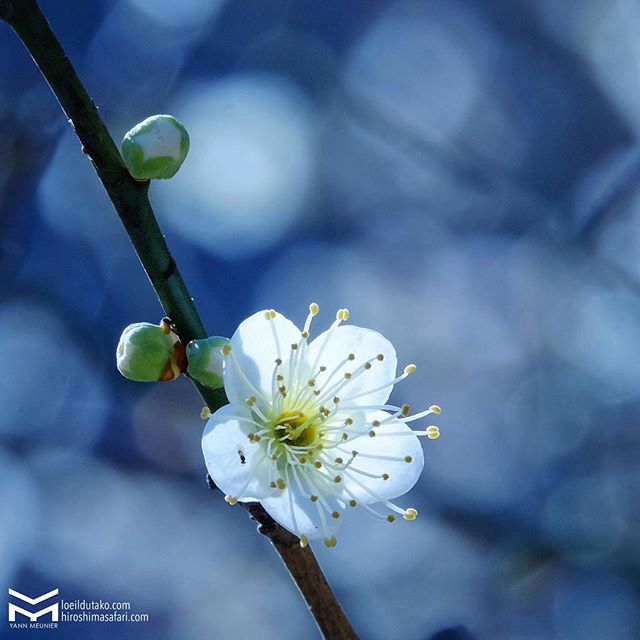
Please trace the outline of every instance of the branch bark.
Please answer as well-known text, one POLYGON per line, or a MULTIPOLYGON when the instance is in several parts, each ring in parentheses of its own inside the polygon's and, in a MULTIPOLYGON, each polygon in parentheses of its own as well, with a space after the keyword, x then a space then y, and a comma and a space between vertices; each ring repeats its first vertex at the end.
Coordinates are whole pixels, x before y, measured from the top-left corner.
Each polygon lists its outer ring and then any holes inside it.
MULTIPOLYGON (((83 151, 91 162, 118 214, 167 316, 171 318, 183 342, 207 337, 206 331, 158 224, 148 197, 149 183, 136 181, 130 175, 113 140, 99 115, 98 111, 35 0, 0 0, 0 19, 8 23, 22 41, 55 95, 81 143, 83 151)), ((298 538, 276 523, 258 503, 240 504, 259 525, 257 530, 271 541, 305 600, 323 636, 330 640, 351 640, 357 636, 325 578, 310 548, 301 549, 298 538)), ((214 391, 195 384, 210 410, 214 411, 228 402, 223 390, 214 391)))

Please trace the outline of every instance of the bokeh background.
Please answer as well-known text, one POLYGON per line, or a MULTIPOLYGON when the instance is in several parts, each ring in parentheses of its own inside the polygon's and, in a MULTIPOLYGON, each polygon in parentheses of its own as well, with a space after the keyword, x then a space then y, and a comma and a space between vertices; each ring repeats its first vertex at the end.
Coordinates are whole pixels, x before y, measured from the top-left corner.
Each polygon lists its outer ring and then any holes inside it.
MULTIPOLYGON (((302 323, 310 300, 321 303, 318 327, 344 305, 351 309, 351 322, 379 330, 395 344, 401 362, 417 362, 419 371, 393 393, 398 402, 443 405, 440 441, 427 441, 425 475, 402 504, 419 508, 419 520, 391 525, 351 512, 335 550, 317 549, 326 572, 363 639, 424 640, 443 629, 462 624, 474 638, 520 640, 633 640, 640 637, 640 431, 640 47, 640 4, 634 0, 324 0, 98 0, 94 2, 41 0, 46 12, 117 142, 131 126, 152 113, 172 113, 186 124, 192 138, 191 154, 174 180, 152 184, 151 195, 161 224, 211 334, 229 335, 245 316, 269 306, 302 323)), ((200 400, 187 380, 149 386, 123 380, 115 370, 114 353, 120 330, 133 321, 158 321, 163 314, 122 228, 58 106, 12 31, 0 27, 0 363, 0 583, 35 596, 57 586, 65 599, 127 600, 152 616, 147 625, 66 624, 60 638, 172 639, 315 638, 314 625, 278 560, 242 512, 207 491, 200 448, 200 400)))

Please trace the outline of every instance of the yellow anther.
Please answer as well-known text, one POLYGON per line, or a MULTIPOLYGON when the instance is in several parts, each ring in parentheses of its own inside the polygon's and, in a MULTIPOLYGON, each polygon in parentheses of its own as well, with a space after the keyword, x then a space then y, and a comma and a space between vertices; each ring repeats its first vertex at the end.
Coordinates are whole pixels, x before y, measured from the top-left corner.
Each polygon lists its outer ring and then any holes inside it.
POLYGON ((377 354, 376 359, 379 361, 383 361, 384 359, 384 355, 382 354, 377 354))
POLYGON ((428 438, 431 439, 436 439, 440 437, 440 432, 438 427, 433 425, 427 427, 426 432, 428 438))
POLYGON ((408 455, 404 457, 404 461, 407 463, 411 463, 412 461, 412 457, 408 455))
POLYGON ((327 548, 335 547, 337 543, 337 540, 335 536, 330 536, 332 537, 328 537, 323 540, 324 544, 327 548))
POLYGON ((210 407, 204 406, 206 407, 203 407, 200 413, 200 418, 204 420, 206 420, 211 416, 211 412, 209 408, 210 407))
POLYGON ((382 479, 385 481, 389 479, 389 474, 385 473, 382 474, 382 479))
POLYGON ((345 424, 346 425, 348 425, 349 426, 353 424, 353 420, 352 418, 348 418, 344 420, 345 424))
POLYGON ((331 515, 332 515, 332 518, 337 519, 340 517, 340 513, 336 511, 333 511, 331 515))
POLYGON ((416 371, 417 368, 415 364, 410 364, 406 366, 404 370, 404 373, 408 375, 416 371))
POLYGON ((320 309, 319 305, 314 302, 309 305, 309 311, 313 317, 319 313, 320 309))
POLYGON ((307 547, 308 545, 308 539, 306 535, 301 535, 299 541, 300 546, 303 548, 307 547))
POLYGON ((229 355, 232 351, 232 349, 231 345, 227 344, 223 346, 221 350, 224 356, 225 356, 229 355))
POLYGON ((334 481, 335 483, 339 483, 343 480, 342 479, 340 475, 336 475, 338 476, 335 476, 334 481))
POLYGON ((227 495, 224 499, 230 505, 235 505, 238 503, 238 499, 232 496, 227 495))
POLYGON ((342 319, 343 321, 347 321, 348 320, 350 316, 350 312, 349 309, 345 308, 343 308, 342 311, 342 319))
POLYGON ((276 485, 278 489, 283 490, 286 488, 286 484, 284 480, 280 478, 276 480, 276 485))
POLYGON ((249 406, 253 406, 256 402, 256 398, 254 395, 246 400, 246 404, 249 406))
POLYGON ((350 508, 351 507, 355 508, 357 505, 357 503, 355 499, 353 499, 349 501, 350 508))
POLYGON ((314 461, 314 466, 316 469, 320 469, 322 467, 322 463, 318 461, 316 461, 315 463, 314 461))
POLYGON ((307 339, 309 336, 309 332, 305 331, 301 332, 301 337, 305 339, 307 339))
POLYGON ((314 387, 316 383, 315 379, 309 379, 308 382, 308 386, 310 387, 314 387))
POLYGON ((368 433, 369 436, 371 437, 375 437, 376 435, 376 434, 374 430, 370 430, 368 433))
POLYGON ((314 495, 311 495, 310 498, 311 502, 316 502, 318 500, 318 496, 314 495))
POLYGON ((307 458, 305 456, 301 456, 299 459, 299 462, 302 464, 306 464, 307 462, 307 458))
POLYGON ((429 410, 433 413, 437 415, 440 415, 442 411, 440 406, 438 405, 433 405, 429 407, 429 410))
POLYGON ((396 519, 394 515, 390 514, 386 517, 387 522, 393 523, 396 519))
POLYGON ((271 317, 271 314, 269 310, 268 310, 264 312, 264 315, 265 319, 269 320, 273 319, 271 317))
POLYGON ((403 404, 401 408, 401 414, 405 417, 409 415, 410 411, 410 405, 408 404, 403 404))
POLYGON ((415 520, 418 514, 417 510, 414 508, 407 508, 404 513, 403 516, 405 520, 415 520))

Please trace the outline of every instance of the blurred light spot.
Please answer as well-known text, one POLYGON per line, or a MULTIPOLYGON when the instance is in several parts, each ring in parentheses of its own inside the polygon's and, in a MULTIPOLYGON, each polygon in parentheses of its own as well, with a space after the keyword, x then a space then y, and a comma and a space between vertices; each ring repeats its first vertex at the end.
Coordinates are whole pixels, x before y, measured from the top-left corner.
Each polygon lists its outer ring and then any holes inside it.
POLYGON ((183 167, 169 185, 158 185, 159 209, 165 221, 186 238, 216 255, 230 259, 252 254, 277 243, 304 211, 313 185, 314 159, 312 114, 309 104, 295 88, 284 80, 263 76, 236 76, 215 84, 192 87, 179 98, 172 111, 185 125, 191 137, 191 150, 183 167))
POLYGON ((168 470, 174 472, 182 472, 195 469, 199 471, 203 469, 203 462, 201 446, 201 433, 204 423, 198 415, 203 404, 193 387, 185 381, 180 381, 170 385, 153 385, 149 391, 140 397, 133 411, 133 424, 138 446, 147 457, 168 470))
POLYGON ((192 29, 200 27, 214 16, 225 5, 225 0, 127 0, 129 4, 144 13, 146 17, 166 27, 173 29, 192 29))
POLYGON ((12 584, 12 577, 32 549, 32 545, 38 532, 37 510, 39 505, 35 488, 28 472, 21 462, 0 447, 0 521, 2 525, 0 529, 0 579, 4 585, 12 584))
POLYGON ((596 385, 595 392, 600 401, 607 403, 628 402, 640 397, 640 358, 640 301, 638 297, 623 290, 609 291, 592 284, 576 291, 567 300, 565 305, 556 309, 555 318, 556 330, 549 336, 556 350, 592 379, 596 385))
POLYGON ((0 359, 5 365, 6 374, 3 378, 2 394, 5 399, 0 417, 0 436, 29 441, 31 448, 51 443, 63 443, 72 448, 92 447, 102 432, 107 406, 106 396, 99 369, 81 351, 58 317, 39 306, 28 302, 14 302, 0 307, 0 325, 4 328, 0 335, 0 359))

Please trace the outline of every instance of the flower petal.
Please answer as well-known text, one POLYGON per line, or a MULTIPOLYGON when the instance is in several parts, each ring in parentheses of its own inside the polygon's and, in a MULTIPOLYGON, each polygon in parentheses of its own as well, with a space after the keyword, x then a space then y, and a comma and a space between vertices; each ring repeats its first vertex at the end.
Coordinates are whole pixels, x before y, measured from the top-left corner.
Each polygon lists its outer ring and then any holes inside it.
POLYGON ((270 402, 272 397, 272 378, 276 358, 288 359, 290 351, 290 344, 300 341, 301 331, 291 322, 279 313, 272 319, 265 318, 265 311, 261 311, 249 317, 240 324, 231 339, 232 352, 225 358, 223 375, 225 390, 231 404, 246 407, 246 400, 252 396, 261 397, 270 402))
MULTIPOLYGON (((346 460, 352 451, 357 451, 358 455, 348 469, 342 473, 344 486, 357 501, 367 504, 395 498, 409 491, 416 484, 424 465, 424 459, 422 447, 418 437, 411 435, 411 429, 399 420, 395 418, 375 429, 376 437, 366 435, 360 436, 337 448, 346 460), (373 478, 357 473, 359 470, 378 477, 373 478), (368 456, 383 456, 397 459, 391 460, 368 456), (388 480, 383 480, 383 474, 388 474, 388 480), (396 436, 386 436, 382 434, 400 434, 396 436), (410 457, 410 462, 405 461, 406 456, 410 457)), ((382 421, 389 418, 389 414, 381 411, 368 413, 369 421, 377 420, 382 421)))
POLYGON ((266 457, 264 443, 258 444, 250 441, 247 437, 251 425, 237 419, 236 417, 251 419, 249 411, 241 407, 227 405, 215 412, 209 419, 203 433, 202 447, 208 472, 215 483, 224 493, 241 501, 257 501, 272 494, 274 490, 269 486, 269 462, 266 457))
POLYGON ((361 406, 372 405, 382 405, 387 401, 393 385, 383 386, 393 381, 396 375, 397 359, 393 345, 381 334, 372 330, 349 325, 330 329, 317 337, 309 346, 306 355, 307 362, 317 371, 320 365, 325 366, 327 371, 316 375, 317 389, 326 391, 342 380, 347 372, 352 374, 365 362, 373 360, 370 368, 354 375, 338 392, 343 404, 349 404, 361 406), (355 359, 341 364, 350 354, 354 354, 355 359), (375 359, 379 354, 383 357, 382 361, 375 359), (366 393, 358 398, 349 398, 366 393), (385 387, 375 392, 380 387, 385 387))
POLYGON ((303 495, 298 487, 289 480, 285 489, 279 492, 279 495, 261 500, 261 504, 265 509, 278 523, 291 532, 298 536, 306 535, 309 539, 323 538, 333 535, 342 524, 344 506, 332 496, 324 496, 324 500, 329 508, 339 514, 339 518, 333 518, 320 501, 312 502, 309 497, 303 495))

